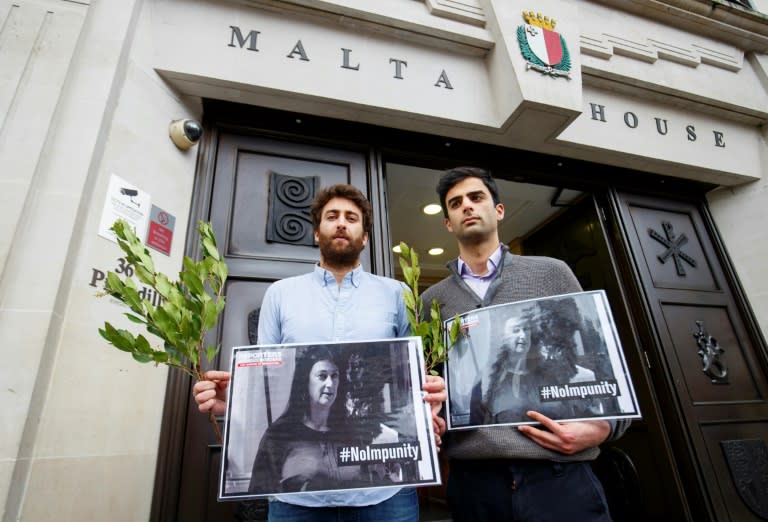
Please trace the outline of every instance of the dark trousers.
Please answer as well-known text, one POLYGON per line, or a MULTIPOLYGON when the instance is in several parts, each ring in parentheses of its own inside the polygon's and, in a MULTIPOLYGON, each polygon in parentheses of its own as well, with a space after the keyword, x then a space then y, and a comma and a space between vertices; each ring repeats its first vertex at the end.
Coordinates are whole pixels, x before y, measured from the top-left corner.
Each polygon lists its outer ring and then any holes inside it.
POLYGON ((454 522, 611 522, 603 489, 589 464, 584 462, 562 463, 540 460, 462 460, 452 459, 450 463, 447 490, 447 498, 454 522))

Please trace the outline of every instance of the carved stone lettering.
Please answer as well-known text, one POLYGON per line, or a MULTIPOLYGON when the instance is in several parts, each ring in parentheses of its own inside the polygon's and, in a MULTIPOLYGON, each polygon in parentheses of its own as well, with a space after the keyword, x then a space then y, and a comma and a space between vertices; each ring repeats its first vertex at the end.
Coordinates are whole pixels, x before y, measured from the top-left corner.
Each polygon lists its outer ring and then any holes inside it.
MULTIPOLYGON (((673 126, 670 130, 670 120, 666 118, 658 116, 653 116, 652 119, 658 134, 664 136, 674 136, 680 131, 673 126)), ((623 115, 623 121, 626 127, 632 129, 644 129, 647 125, 647 119, 631 111, 626 111, 623 115)), ((604 105, 592 102, 589 102, 590 110, 590 120, 597 121, 603 123, 609 123, 608 112, 608 108, 604 105)), ((719 148, 726 148, 724 132, 712 129, 713 137, 712 146, 719 148)), ((695 126, 688 124, 683 127, 684 134, 687 141, 694 142, 698 139, 695 126)))

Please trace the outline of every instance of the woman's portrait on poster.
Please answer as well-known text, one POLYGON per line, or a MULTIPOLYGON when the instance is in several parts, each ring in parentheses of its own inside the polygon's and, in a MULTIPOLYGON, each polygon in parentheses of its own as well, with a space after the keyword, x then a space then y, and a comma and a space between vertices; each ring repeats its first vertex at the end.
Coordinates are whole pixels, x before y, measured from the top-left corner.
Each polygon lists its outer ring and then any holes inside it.
POLYGON ((340 447, 398 441, 397 432, 381 423, 386 417, 382 412, 381 376, 389 372, 366 372, 365 358, 362 354, 335 346, 303 346, 296 350, 295 365, 288 402, 283 413, 269 426, 261 440, 254 463, 248 492, 254 494, 288 493, 352 488, 402 481, 402 474, 399 469, 380 465, 339 465, 338 452, 340 447))
POLYGON ((524 422, 529 420, 526 414, 527 410, 534 410, 554 419, 593 417, 604 413, 602 400, 542 400, 541 389, 547 386, 556 386, 595 381, 595 372, 579 364, 579 353, 584 351, 577 341, 584 327, 578 307, 572 298, 542 300, 528 307, 520 314, 508 318, 503 322, 502 339, 495 360, 490 369, 486 394, 481 398, 482 385, 477 385, 473 395, 472 414, 469 423, 479 425, 524 422))

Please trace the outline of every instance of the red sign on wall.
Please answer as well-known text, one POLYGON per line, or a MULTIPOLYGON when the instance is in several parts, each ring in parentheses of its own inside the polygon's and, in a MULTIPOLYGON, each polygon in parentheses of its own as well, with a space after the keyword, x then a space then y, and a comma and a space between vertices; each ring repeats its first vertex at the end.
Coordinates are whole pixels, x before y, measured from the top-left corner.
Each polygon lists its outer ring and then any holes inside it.
POLYGON ((171 248, 175 223, 175 217, 156 206, 152 205, 146 242, 146 245, 167 255, 170 255, 171 248))

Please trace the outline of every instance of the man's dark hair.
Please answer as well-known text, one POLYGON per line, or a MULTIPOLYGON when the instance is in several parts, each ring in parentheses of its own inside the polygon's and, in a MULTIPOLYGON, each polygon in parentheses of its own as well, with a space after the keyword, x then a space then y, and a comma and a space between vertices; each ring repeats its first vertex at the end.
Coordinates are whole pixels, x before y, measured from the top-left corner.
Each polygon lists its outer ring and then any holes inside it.
POLYGON ((364 232, 370 235, 372 223, 372 208, 370 203, 360 190, 349 184, 336 184, 321 189, 314 199, 310 207, 313 229, 317 230, 322 219, 322 211, 325 205, 332 199, 336 197, 347 199, 356 205, 361 210, 363 221, 363 228, 364 232))
POLYGON ((445 217, 448 217, 448 210, 446 204, 446 196, 450 189, 458 183, 469 177, 474 177, 480 179, 488 189, 492 197, 494 205, 500 204, 498 189, 495 181, 489 171, 481 168, 463 166, 447 170, 441 177, 438 183, 436 190, 439 196, 442 209, 445 217))

